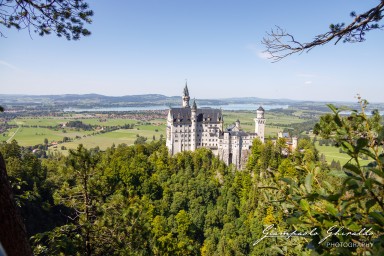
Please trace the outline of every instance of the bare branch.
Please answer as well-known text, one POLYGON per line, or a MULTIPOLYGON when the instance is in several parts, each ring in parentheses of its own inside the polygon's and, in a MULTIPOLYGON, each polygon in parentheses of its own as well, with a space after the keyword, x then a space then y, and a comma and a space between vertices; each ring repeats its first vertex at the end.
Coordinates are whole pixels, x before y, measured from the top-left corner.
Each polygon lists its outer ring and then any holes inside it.
POLYGON ((377 23, 383 18, 384 4, 384 0, 380 0, 380 3, 375 7, 357 16, 353 11, 351 15, 355 19, 346 27, 344 23, 338 24, 330 24, 330 31, 316 36, 313 41, 305 43, 301 43, 295 39, 293 35, 289 34, 285 30, 278 26, 270 32, 266 32, 267 36, 263 38, 262 43, 266 48, 265 52, 269 54, 272 62, 276 62, 286 57, 296 53, 308 52, 315 47, 326 44, 336 39, 335 46, 341 39, 344 42, 361 42, 365 40, 365 33, 375 29, 381 29, 384 27, 377 23))

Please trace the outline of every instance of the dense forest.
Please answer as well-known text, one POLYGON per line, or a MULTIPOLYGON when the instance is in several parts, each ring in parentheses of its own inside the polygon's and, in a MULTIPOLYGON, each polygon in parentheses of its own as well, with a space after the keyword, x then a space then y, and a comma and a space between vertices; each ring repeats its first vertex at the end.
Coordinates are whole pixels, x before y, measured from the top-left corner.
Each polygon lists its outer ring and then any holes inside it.
POLYGON ((384 178, 382 145, 384 136, 382 122, 378 113, 368 117, 364 112, 354 112, 349 116, 340 116, 337 108, 330 106, 334 113, 322 117, 314 130, 321 138, 330 139, 352 158, 343 168, 331 168, 318 154, 311 140, 300 139, 297 150, 286 155, 285 142, 281 139, 276 142, 255 140, 245 170, 236 170, 233 165, 227 166, 206 149, 199 149, 194 152, 184 152, 170 156, 163 140, 129 146, 122 144, 103 151, 85 148, 81 145, 75 150, 70 150, 68 155, 51 155, 46 158, 39 158, 27 149, 20 147, 16 141, 0 144, 0 151, 5 160, 9 177, 17 204, 25 221, 28 235, 35 255, 315 255, 328 254, 351 255, 357 254, 376 255, 383 253, 384 247, 383 182, 384 178), (330 235, 326 232, 333 228, 343 228, 345 232, 369 231, 368 235, 330 235), (362 154, 372 161, 368 166, 360 166, 359 159, 362 154), (348 246, 334 246, 344 242, 348 246))

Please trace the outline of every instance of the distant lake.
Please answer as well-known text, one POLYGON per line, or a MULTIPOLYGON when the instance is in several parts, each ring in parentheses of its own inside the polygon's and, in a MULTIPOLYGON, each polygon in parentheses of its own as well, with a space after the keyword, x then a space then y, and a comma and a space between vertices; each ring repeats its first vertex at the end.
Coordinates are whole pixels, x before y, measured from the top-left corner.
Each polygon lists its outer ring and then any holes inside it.
MULTIPOLYGON (((165 110, 169 109, 169 106, 146 106, 144 107, 120 107, 88 108, 65 108, 64 111, 67 112, 101 112, 122 111, 132 111, 155 110, 165 110)), ((259 108, 260 105, 252 104, 228 104, 226 105, 202 105, 197 108, 220 108, 223 110, 246 110, 253 111, 259 108)), ((287 109, 289 105, 261 105, 266 110, 277 109, 281 108, 283 109, 287 109)), ((179 107, 177 106, 171 106, 174 107, 179 107)))

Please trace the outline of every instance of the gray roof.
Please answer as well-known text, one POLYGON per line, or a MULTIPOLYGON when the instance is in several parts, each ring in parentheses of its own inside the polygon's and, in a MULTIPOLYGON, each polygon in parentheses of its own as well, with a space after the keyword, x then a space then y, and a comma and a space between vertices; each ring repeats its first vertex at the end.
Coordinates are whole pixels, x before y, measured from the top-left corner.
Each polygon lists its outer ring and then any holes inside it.
POLYGON ((187 82, 186 82, 183 92, 183 96, 189 96, 189 90, 188 92, 187 82))
POLYGON ((197 109, 197 106, 195 101, 194 99, 192 109, 197 109))
POLYGON ((247 132, 243 131, 229 131, 229 134, 232 136, 242 136, 240 137, 244 136, 248 136, 249 134, 247 132))
MULTIPOLYGON (((197 109, 196 113, 197 117, 197 122, 221 122, 223 119, 222 115, 222 111, 219 109, 204 108, 202 109, 197 109)), ((191 109, 189 108, 171 108, 170 110, 170 114, 173 119, 174 124, 175 123, 180 123, 182 124, 191 123, 191 109)))
POLYGON ((233 130, 232 129, 237 125, 233 124, 229 124, 231 125, 227 126, 226 130, 227 128, 227 131, 233 130))
POLYGON ((257 110, 257 111, 261 111, 265 112, 265 111, 261 105, 257 110))

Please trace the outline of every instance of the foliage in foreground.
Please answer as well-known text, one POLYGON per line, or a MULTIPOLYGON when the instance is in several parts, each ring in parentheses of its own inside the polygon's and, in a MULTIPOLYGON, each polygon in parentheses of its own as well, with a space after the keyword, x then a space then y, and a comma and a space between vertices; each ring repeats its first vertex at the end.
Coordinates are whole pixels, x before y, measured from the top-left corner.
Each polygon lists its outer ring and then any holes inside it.
POLYGON ((292 255, 329 254, 352 255, 358 254, 377 255, 383 252, 383 177, 382 154, 383 129, 378 112, 368 117, 364 112, 365 102, 361 100, 363 112, 352 111, 351 116, 340 116, 340 110, 332 106, 333 113, 322 117, 315 130, 321 137, 333 139, 351 158, 342 171, 330 169, 319 156, 312 142, 305 139, 300 140, 298 149, 287 156, 282 153, 287 151, 284 141, 262 143, 255 139, 246 170, 238 171, 220 161, 208 149, 200 149, 194 152, 184 152, 171 157, 162 141, 130 146, 122 145, 110 148, 103 152, 96 149, 89 150, 80 145, 76 150, 70 150, 68 157, 57 156, 41 160, 18 146, 16 142, 0 144, 0 150, 6 160, 13 187, 27 225, 36 255, 247 255, 292 255), (371 229, 368 235, 336 235, 327 237, 331 227, 344 228, 344 233, 371 229), (359 161, 361 154, 371 158, 371 164, 362 167, 359 161), (336 243, 373 245, 364 247, 337 247, 336 243), (266 232, 275 232, 279 237, 266 237, 266 232), (287 236, 296 230, 307 234, 287 236))
POLYGON ((367 115, 364 111, 368 102, 359 99, 362 108, 361 113, 353 109, 348 117, 340 114, 343 109, 339 109, 332 105, 328 105, 333 113, 323 116, 314 131, 324 138, 330 138, 349 155, 350 159, 343 167, 343 171, 334 170, 328 173, 333 179, 327 178, 323 170, 318 165, 311 163, 297 166, 296 169, 303 172, 301 179, 297 177, 287 177, 275 182, 286 190, 276 208, 287 213, 285 220, 293 230, 309 232, 315 230, 310 235, 306 235, 306 247, 313 250, 312 254, 331 255, 384 255, 384 249, 384 206, 383 202, 384 194, 383 144, 384 132, 379 113, 375 110, 371 115, 367 115), (365 166, 360 163, 362 155, 368 158, 372 162, 365 166), (342 184, 334 183, 338 178, 342 184))

